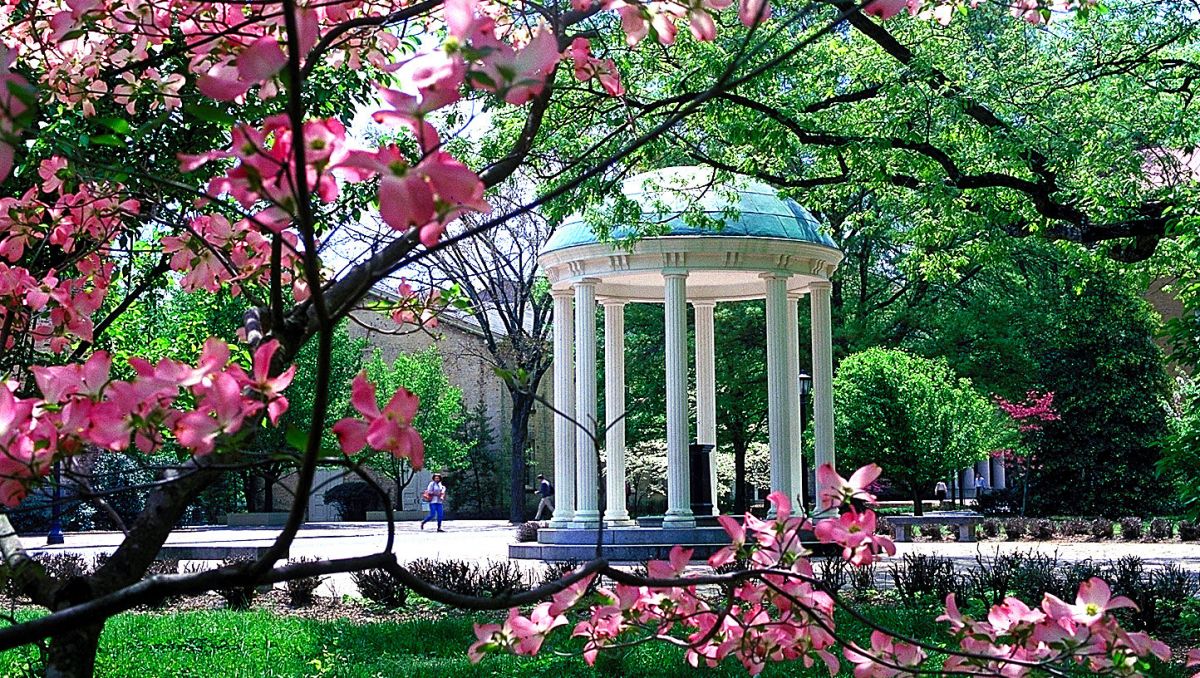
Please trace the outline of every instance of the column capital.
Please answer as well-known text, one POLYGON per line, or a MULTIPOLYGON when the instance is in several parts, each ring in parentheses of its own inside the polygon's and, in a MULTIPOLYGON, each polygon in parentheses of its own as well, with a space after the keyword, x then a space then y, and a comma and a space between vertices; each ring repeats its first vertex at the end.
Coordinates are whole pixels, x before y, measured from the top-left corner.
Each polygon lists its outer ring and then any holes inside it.
POLYGON ((809 283, 808 288, 809 291, 828 291, 832 289, 832 283, 827 280, 820 280, 809 283))
POLYGON ((694 308, 715 308, 718 302, 711 300, 691 300, 690 303, 694 308))
POLYGON ((613 298, 603 298, 598 301, 606 309, 610 307, 618 308, 622 308, 629 303, 627 299, 613 298))
POLYGON ((808 295, 808 289, 802 289, 800 290, 788 290, 787 294, 789 301, 797 301, 803 297, 808 295))
POLYGON ((689 273, 688 269, 682 268, 664 268, 661 273, 664 278, 688 278, 689 273))
POLYGON ((571 286, 566 288, 561 288, 557 289, 553 288, 550 291, 552 298, 573 298, 575 292, 571 286))
POLYGON ((781 272, 763 272, 759 274, 760 279, 767 280, 787 280, 791 277, 791 273, 781 272))
POLYGON ((577 289, 581 287, 594 287, 601 281, 596 278, 582 278, 575 283, 574 286, 577 289))

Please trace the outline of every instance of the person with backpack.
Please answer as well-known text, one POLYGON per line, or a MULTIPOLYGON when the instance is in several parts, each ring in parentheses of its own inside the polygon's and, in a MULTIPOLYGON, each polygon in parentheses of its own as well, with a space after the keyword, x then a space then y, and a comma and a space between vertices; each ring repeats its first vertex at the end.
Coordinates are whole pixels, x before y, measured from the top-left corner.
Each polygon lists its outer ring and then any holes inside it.
POLYGON ((537 493, 541 498, 534 519, 536 521, 540 520, 544 509, 548 509, 552 516, 554 509, 553 500, 554 490, 552 484, 547 480, 543 474, 536 476, 539 483, 537 493))

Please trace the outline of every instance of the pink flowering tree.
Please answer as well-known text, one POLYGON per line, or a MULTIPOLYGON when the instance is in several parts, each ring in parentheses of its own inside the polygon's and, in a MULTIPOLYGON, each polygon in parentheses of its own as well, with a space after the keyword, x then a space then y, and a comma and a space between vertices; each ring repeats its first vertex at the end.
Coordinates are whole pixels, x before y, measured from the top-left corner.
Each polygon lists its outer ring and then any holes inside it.
POLYGON ((994 400, 1004 413, 1017 425, 1024 449, 1020 450, 1001 450, 996 453, 1006 465, 1010 465, 1019 472, 1022 488, 1022 501, 1021 514, 1024 515, 1029 484, 1032 480, 1032 473, 1039 468, 1038 455, 1043 427, 1048 422, 1057 421, 1061 419, 1054 406, 1054 392, 1039 393, 1031 390, 1027 392, 1024 402, 1011 402, 997 395, 994 400))
MULTIPOLYGON (((0 555, 18 587, 48 614, 0 628, 0 650, 43 641, 48 675, 90 675, 104 622, 113 615, 162 596, 369 568, 385 568, 423 595, 462 607, 496 609, 554 598, 482 637, 475 654, 495 645, 532 653, 579 600, 588 578, 601 573, 622 584, 574 630, 588 639, 589 656, 623 639, 632 622, 673 643, 686 630, 690 662, 715 663, 732 654, 752 667, 793 656, 836 666, 841 645, 830 622, 836 598, 814 586, 799 537, 807 531, 840 547, 851 563, 868 563, 892 544, 873 533, 874 515, 851 508, 821 521, 791 514, 786 498, 776 497, 777 517, 768 522, 725 522, 734 542, 721 557, 754 563, 746 573, 682 582, 687 553, 653 566, 649 578, 634 578, 597 559, 563 581, 505 599, 468 599, 427 585, 398 564, 390 546, 368 556, 282 564, 301 523, 318 464, 340 465, 364 477, 357 455, 368 447, 421 466, 425 444, 412 422, 422 403, 406 389, 383 395, 363 376, 353 382, 353 416, 329 422, 332 333, 377 283, 444 247, 536 208, 616 166, 720 93, 763 76, 850 18, 887 18, 902 11, 947 20, 942 0, 877 1, 841 7, 812 26, 812 7, 782 15, 760 0, 612 0, 494 3, 477 0, 278 0, 7 0, 0 4, 0 444, 0 502, 15 511, 46 482, 52 468, 84 453, 148 455, 170 447, 183 461, 163 471, 120 546, 97 572, 67 582, 54 580, 22 548, 6 516, 0 516, 0 555), (619 31, 630 49, 647 42, 669 51, 683 29, 696 41, 714 40, 719 25, 738 32, 742 47, 730 53, 722 75, 683 95, 665 92, 653 118, 630 118, 627 140, 602 156, 579 149, 574 180, 514 209, 493 210, 487 191, 512 178, 534 152, 549 102, 564 89, 619 102, 626 88, 602 38, 619 31), (251 564, 146 578, 149 566, 186 509, 199 493, 244 462, 241 444, 285 414, 298 349, 312 343, 317 353, 309 430, 295 434, 296 497, 272 546, 251 564), (165 283, 244 297, 249 306, 239 347, 212 338, 186 360, 115 359, 105 347, 105 329, 165 283), (497 162, 475 163, 461 151, 485 119, 463 122, 474 110, 518 110, 522 131, 497 162), (358 78, 367 94, 350 96, 393 132, 381 140, 358 139, 346 130, 355 110, 332 110, 329 81, 358 78), (379 234, 345 262, 328 257, 350 224, 377 219, 379 234), (807 36, 784 53, 759 55, 760 26, 770 20, 780 32, 802 25, 807 36), (702 601, 699 586, 726 583, 733 596, 724 607, 702 601), (448 238, 447 226, 464 215, 480 216, 448 238), (341 449, 330 455, 320 443, 331 430, 341 449)), ((952 623, 1015 653, 1008 633, 1019 624, 1055 624, 1071 637, 1100 638, 1109 657, 1146 655, 1158 646, 1066 605, 1043 604, 1044 619, 952 623)), ((869 648, 844 648, 840 655, 859 666, 905 667, 922 660, 924 649, 885 633, 869 648)), ((439 294, 403 286, 391 314, 399 322, 424 323, 443 301, 439 294)), ((826 468, 827 510, 859 496, 878 471, 868 468, 844 482, 826 468)), ((1025 0, 1008 10, 1031 22, 1083 8, 1076 0, 1025 0)), ((971 649, 965 659, 1029 664, 1057 659, 1044 654, 1012 657, 971 649)), ((1098 584, 1075 607, 1098 605, 1098 584)))

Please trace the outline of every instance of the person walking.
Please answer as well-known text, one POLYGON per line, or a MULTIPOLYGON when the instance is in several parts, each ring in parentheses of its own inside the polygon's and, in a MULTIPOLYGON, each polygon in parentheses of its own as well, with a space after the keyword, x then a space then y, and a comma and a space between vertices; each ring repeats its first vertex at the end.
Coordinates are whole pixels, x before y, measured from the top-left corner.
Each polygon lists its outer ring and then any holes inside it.
POLYGON ((429 503, 429 514, 421 523, 422 531, 428 521, 436 519, 437 525, 437 532, 445 532, 442 528, 442 524, 444 517, 444 501, 446 489, 442 482, 442 478, 441 474, 435 473, 423 494, 421 497, 429 503))
POLYGON ((977 499, 985 495, 989 488, 986 481, 982 475, 977 475, 975 479, 975 485, 976 497, 977 499))
POLYGON ((553 499, 554 491, 553 487, 543 474, 537 475, 538 485, 537 493, 541 498, 533 521, 541 520, 543 510, 547 508, 552 516, 554 510, 553 499))
POLYGON ((943 481, 939 480, 935 486, 935 497, 939 502, 943 502, 946 500, 948 489, 947 484, 943 481))

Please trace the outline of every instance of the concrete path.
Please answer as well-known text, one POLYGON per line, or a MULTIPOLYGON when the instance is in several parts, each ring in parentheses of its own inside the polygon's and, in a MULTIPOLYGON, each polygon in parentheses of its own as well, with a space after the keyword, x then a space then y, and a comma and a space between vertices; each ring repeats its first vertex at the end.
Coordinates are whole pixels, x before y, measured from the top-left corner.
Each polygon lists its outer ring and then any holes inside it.
MULTIPOLYGON (((1108 542, 980 542, 976 543, 926 542, 897 544, 899 558, 908 553, 934 554, 951 558, 961 567, 974 566, 977 553, 987 558, 997 553, 1033 551, 1057 555, 1061 563, 1091 559, 1101 561, 1114 560, 1126 555, 1138 555, 1151 567, 1173 563, 1200 574, 1200 543, 1133 543, 1113 541, 1108 542)), ((397 524, 393 551, 401 562, 422 558, 470 560, 480 562, 507 558, 507 545, 514 541, 514 528, 505 521, 447 521, 444 533, 436 533, 431 525, 422 532, 417 521, 397 524)), ((384 548, 386 541, 386 523, 307 523, 299 532, 290 552, 290 558, 311 557, 329 558, 367 555, 384 548)), ((174 546, 231 546, 266 547, 278 533, 278 528, 216 527, 183 528, 173 533, 167 544, 174 546)), ((89 558, 115 550, 123 536, 114 532, 67 533, 65 545, 46 547, 44 536, 22 538, 24 545, 35 553, 74 552, 89 558)), ((338 575, 327 584, 325 593, 336 595, 354 590, 348 575, 338 575)), ((521 561, 534 570, 541 570, 541 563, 521 561)), ((886 559, 880 567, 881 575, 887 568, 886 559)))

